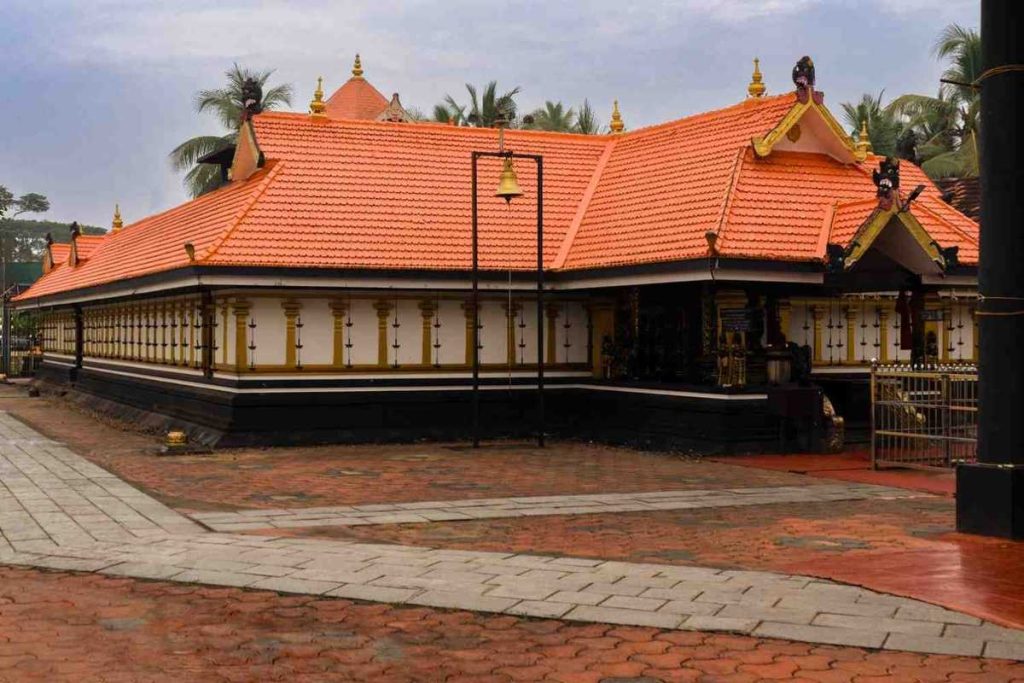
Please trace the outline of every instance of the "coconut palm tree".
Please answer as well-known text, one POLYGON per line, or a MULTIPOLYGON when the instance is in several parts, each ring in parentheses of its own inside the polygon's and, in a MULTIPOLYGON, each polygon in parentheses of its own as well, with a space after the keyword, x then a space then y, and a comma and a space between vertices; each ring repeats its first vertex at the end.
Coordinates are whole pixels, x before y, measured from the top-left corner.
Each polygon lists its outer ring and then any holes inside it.
POLYGON ((559 132, 568 132, 573 130, 575 124, 573 107, 566 109, 561 102, 553 102, 549 100, 545 102, 545 106, 535 110, 530 114, 534 122, 528 127, 540 130, 559 132))
POLYGON ((918 149, 921 157, 921 168, 932 177, 976 177, 978 173, 978 138, 980 122, 980 99, 977 89, 971 86, 982 73, 981 40, 977 31, 953 24, 944 29, 933 48, 936 58, 950 60, 943 74, 943 82, 936 97, 911 94, 896 99, 888 106, 919 139, 918 149))
POLYGON ((274 71, 252 71, 235 64, 226 73, 227 87, 200 91, 195 98, 196 113, 212 112, 228 132, 222 135, 205 135, 194 137, 178 145, 170 154, 171 163, 176 171, 186 171, 184 183, 191 196, 196 197, 219 187, 222 182, 219 168, 215 165, 197 163, 198 159, 210 153, 224 149, 235 144, 244 108, 243 92, 246 81, 254 81, 259 87, 262 94, 261 100, 255 106, 256 111, 272 110, 291 104, 292 88, 291 84, 283 84, 267 89, 266 84, 274 71))
POLYGON ((468 104, 462 106, 450 95, 446 95, 444 101, 434 107, 434 120, 447 122, 453 119, 457 125, 466 125, 478 127, 494 127, 501 114, 511 125, 515 122, 517 110, 514 98, 521 91, 518 86, 502 94, 497 94, 497 81, 491 81, 485 86, 480 96, 474 85, 469 84, 465 86, 470 98, 468 104))
POLYGON ((601 126, 597 119, 596 114, 588 100, 586 98, 577 110, 574 128, 576 132, 589 135, 597 135, 601 130, 601 126))
POLYGON ((876 96, 865 93, 858 103, 842 103, 843 116, 853 135, 859 138, 862 125, 866 121, 871 145, 874 153, 886 156, 892 156, 897 155, 897 143, 903 131, 903 126, 898 116, 882 105, 883 91, 876 96))

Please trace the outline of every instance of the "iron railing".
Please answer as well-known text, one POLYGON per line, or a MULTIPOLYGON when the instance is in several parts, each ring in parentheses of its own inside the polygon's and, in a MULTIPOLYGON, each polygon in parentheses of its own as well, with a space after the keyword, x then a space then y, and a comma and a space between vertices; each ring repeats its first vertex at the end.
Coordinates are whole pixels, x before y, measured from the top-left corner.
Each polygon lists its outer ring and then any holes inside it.
POLYGON ((871 458, 873 467, 951 468, 961 463, 975 462, 977 449, 978 371, 975 365, 945 365, 929 366, 897 364, 891 365, 873 364, 871 374, 871 458))

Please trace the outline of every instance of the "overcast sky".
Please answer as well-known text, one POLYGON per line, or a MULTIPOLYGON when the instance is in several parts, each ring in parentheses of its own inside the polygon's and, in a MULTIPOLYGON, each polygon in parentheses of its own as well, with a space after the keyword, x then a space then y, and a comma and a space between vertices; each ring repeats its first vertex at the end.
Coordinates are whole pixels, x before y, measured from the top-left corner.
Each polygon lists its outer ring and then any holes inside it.
POLYGON ((759 55, 769 94, 791 90, 790 69, 803 53, 815 59, 818 86, 837 115, 840 102, 858 99, 864 93, 935 92, 942 67, 930 53, 937 33, 950 22, 978 27, 978 0, 595 0, 589 2, 442 0, 374 0, 366 2, 335 0, 0 0, 0 182, 16 193, 39 192, 48 195, 53 206, 46 218, 109 226, 114 201, 120 201, 126 223, 186 200, 180 177, 171 170, 166 155, 176 144, 193 135, 222 133, 213 117, 193 113, 193 94, 201 88, 219 87, 230 64, 277 69, 273 82, 290 82, 296 90, 294 109, 305 111, 318 75, 323 75, 328 94, 349 76, 353 54, 360 51, 367 78, 386 95, 398 91, 404 104, 427 111, 448 92, 463 100, 465 82, 480 84, 495 78, 501 87, 521 86, 520 107, 526 111, 550 99, 574 105, 589 97, 604 122, 616 97, 628 127, 635 128, 734 103, 745 96, 753 57, 759 55))

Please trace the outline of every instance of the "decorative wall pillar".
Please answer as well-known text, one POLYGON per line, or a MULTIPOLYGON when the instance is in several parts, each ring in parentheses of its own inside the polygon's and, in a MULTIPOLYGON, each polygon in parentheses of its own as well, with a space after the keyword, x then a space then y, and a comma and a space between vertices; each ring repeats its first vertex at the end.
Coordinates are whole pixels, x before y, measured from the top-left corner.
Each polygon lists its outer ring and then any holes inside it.
POLYGON ((232 305, 232 311, 235 317, 235 359, 234 364, 236 371, 241 372, 249 366, 247 355, 248 347, 248 336, 247 332, 248 326, 248 321, 251 309, 250 302, 243 300, 235 300, 232 305))
POLYGON ((792 307, 791 303, 789 299, 778 299, 777 306, 779 325, 779 329, 782 338, 781 341, 784 344, 790 342, 790 331, 792 307))
POLYGON ((590 304, 589 309, 591 324, 591 347, 590 361, 593 378, 606 378, 610 377, 612 357, 606 353, 605 344, 606 339, 614 347, 615 326, 614 321, 615 308, 612 302, 597 302, 590 304))
POLYGON ((950 361, 950 347, 952 343, 953 308, 951 300, 947 298, 941 303, 942 319, 941 328, 942 328, 941 351, 940 355, 942 362, 946 363, 950 361))
POLYGON ((375 303, 374 307, 377 313, 378 325, 378 355, 377 366, 383 368, 388 366, 388 318, 394 305, 392 302, 381 300, 375 303))
POLYGON ((518 314, 522 308, 522 304, 518 302, 512 302, 511 305, 507 301, 502 303, 502 308, 505 312, 506 324, 506 348, 507 346, 506 360, 508 365, 512 366, 516 364, 516 322, 518 314))
POLYGON ((229 307, 227 299, 221 299, 220 306, 222 335, 221 342, 221 364, 226 366, 228 364, 229 330, 229 307))
POLYGON ((462 304, 462 306, 464 312, 466 329, 465 342, 465 364, 470 367, 473 362, 473 354, 474 344, 477 343, 477 337, 474 333, 474 307, 472 301, 468 301, 462 304))
POLYGON ((972 352, 970 358, 972 362, 977 362, 979 358, 979 325, 977 304, 976 302, 969 305, 969 312, 972 323, 972 352))
POLYGON ((344 356, 345 344, 345 325, 349 310, 350 303, 346 300, 334 299, 329 301, 329 306, 331 311, 333 324, 332 349, 332 368, 339 369, 345 366, 344 356))
POLYGON ((285 300, 281 305, 285 315, 286 326, 285 345, 285 364, 290 369, 296 369, 298 366, 297 353, 297 328, 296 323, 302 308, 302 304, 294 300, 285 300))
POLYGON ((857 345, 856 340, 856 323, 858 310, 855 306, 849 305, 845 310, 845 315, 847 323, 846 332, 846 342, 847 346, 846 353, 846 363, 853 364, 857 363, 856 354, 857 345))
POLYGON ((419 309, 421 313, 422 328, 421 349, 421 365, 427 367, 432 365, 432 357, 433 341, 432 337, 433 323, 433 318, 439 308, 435 300, 422 300, 419 304, 419 309))
POLYGON ((825 316, 825 306, 820 304, 815 304, 809 307, 813 320, 813 338, 814 342, 813 355, 813 362, 817 364, 823 362, 823 352, 824 348, 823 331, 823 327, 825 316))
POLYGON ((889 331, 890 309, 884 305, 884 300, 879 306, 878 312, 879 318, 879 348, 878 361, 882 363, 888 362, 889 358, 889 331))
POLYGON ((554 365, 557 361, 557 320, 561 312, 561 307, 556 303, 550 303, 546 305, 545 356, 545 363, 554 365))

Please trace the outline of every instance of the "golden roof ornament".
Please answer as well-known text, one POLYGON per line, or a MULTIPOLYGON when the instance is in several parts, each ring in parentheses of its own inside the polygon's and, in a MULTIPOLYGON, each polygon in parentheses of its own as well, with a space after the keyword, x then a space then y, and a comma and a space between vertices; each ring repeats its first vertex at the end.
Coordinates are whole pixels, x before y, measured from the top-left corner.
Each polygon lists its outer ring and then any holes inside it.
POLYGON ((747 88, 749 97, 759 98, 765 95, 766 87, 762 81, 763 77, 759 67, 759 58, 754 58, 754 68, 751 81, 747 88))
POLYGON ((317 87, 313 94, 313 98, 310 103, 309 108, 311 116, 315 118, 321 118, 325 117, 326 104, 323 99, 324 95, 322 87, 322 76, 317 78, 317 87))
POLYGON ((115 211, 113 216, 112 225, 112 232, 116 232, 120 231, 123 227, 123 223, 121 215, 119 209, 119 204, 115 204, 115 211))
POLYGON ((364 72, 361 63, 360 55, 357 53, 355 57, 353 68, 351 73, 354 78, 362 78, 364 72))
POLYGON ((619 112, 618 100, 614 100, 612 116, 611 117, 610 128, 613 134, 617 134, 622 133, 624 129, 624 125, 620 111, 619 112))
POLYGON ((870 140, 866 119, 863 119, 861 128, 858 134, 858 140, 856 144, 856 148, 858 152, 866 156, 866 154, 873 152, 872 146, 870 140))

